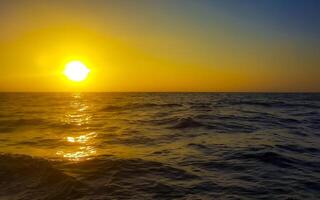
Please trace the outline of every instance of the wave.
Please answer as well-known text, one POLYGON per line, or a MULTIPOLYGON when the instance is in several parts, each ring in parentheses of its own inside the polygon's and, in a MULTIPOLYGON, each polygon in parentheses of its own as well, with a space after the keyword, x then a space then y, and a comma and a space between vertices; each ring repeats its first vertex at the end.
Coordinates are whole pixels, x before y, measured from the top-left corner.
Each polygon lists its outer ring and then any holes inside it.
POLYGON ((43 159, 30 157, 25 155, 5 154, 0 154, 0 198, 11 199, 69 199, 81 197, 81 190, 85 188, 83 184, 72 177, 67 175, 59 170, 54 168, 52 164, 48 161, 43 159))
POLYGON ((234 105, 248 105, 266 107, 285 108, 295 108, 301 107, 313 109, 319 109, 320 107, 320 105, 318 105, 310 103, 296 103, 280 101, 268 101, 268 102, 256 100, 223 100, 222 102, 222 100, 218 102, 218 105, 223 105, 227 106, 234 105))
POLYGON ((319 153, 320 151, 320 149, 313 147, 305 147, 298 145, 275 145, 277 148, 284 149, 284 150, 298 153, 319 153))
POLYGON ((166 165, 160 162, 144 160, 142 159, 130 159, 118 158, 110 156, 102 156, 94 159, 85 161, 80 163, 69 163, 68 165, 64 165, 64 169, 76 175, 75 176, 80 177, 83 182, 91 187, 94 194, 102 199, 108 198, 111 199, 157 199, 159 198, 170 199, 183 196, 188 192, 188 188, 183 187, 180 185, 174 183, 185 182, 192 182, 196 180, 200 180, 200 177, 184 170, 166 165))
MULTIPOLYGON (((25 119, 21 118, 19 119, 12 119, 0 120, 0 133, 5 133, 14 132, 18 129, 26 129, 41 128, 66 129, 79 128, 79 125, 76 123, 71 123, 56 121, 52 121, 45 119, 39 118, 25 119)), ((93 125, 87 124, 85 124, 81 126, 88 128, 92 128, 93 125)))
POLYGON ((19 126, 35 126, 40 124, 47 123, 41 118, 33 118, 31 119, 20 119, 0 120, 0 126, 16 126, 14 127, 19 126))
POLYGON ((237 132, 237 133, 241 132, 246 133, 250 133, 255 131, 258 129, 257 127, 244 124, 241 124, 236 122, 232 122, 224 123, 216 121, 207 121, 203 122, 199 120, 195 120, 195 119, 191 117, 186 117, 188 118, 179 118, 174 121, 176 121, 174 125, 168 127, 171 129, 187 129, 202 128, 210 130, 221 133, 232 133, 237 132))
POLYGON ((267 152, 249 153, 244 153, 237 158, 250 160, 252 159, 257 160, 261 162, 267 163, 273 165, 286 168, 288 167, 292 167, 293 165, 294 164, 299 162, 298 160, 289 157, 276 152, 268 151, 267 152))
MULTIPOLYGON (((320 167, 320 162, 306 159, 302 159, 301 157, 297 157, 293 154, 289 154, 282 152, 278 151, 275 149, 272 150, 267 148, 259 148, 257 149, 247 149, 241 152, 237 152, 227 157, 229 159, 234 160, 232 159, 251 161, 257 161, 256 164, 261 164, 263 163, 282 168, 289 168, 294 169, 307 170, 308 168, 312 170, 316 169, 320 167)), ((295 147, 289 145, 283 146, 285 145, 278 146, 276 145, 277 148, 280 148, 292 151, 298 151, 303 149, 301 148, 297 149, 297 147, 293 148, 295 147)), ((311 148, 309 149, 305 149, 305 153, 310 153, 310 151, 314 151, 315 153, 318 149, 311 148)), ((267 167, 268 166, 262 165, 263 167, 267 167)))
POLYGON ((169 128, 176 129, 180 129, 197 128, 203 127, 206 128, 213 128, 213 127, 200 122, 193 119, 194 118, 188 117, 189 118, 184 118, 178 119, 178 122, 174 125, 169 128))
POLYGON ((102 156, 89 160, 81 162, 61 161, 51 161, 25 155, 9 154, 0 154, 0 199, 4 198, 13 199, 62 199, 70 199, 150 199, 160 197, 168 199, 186 195, 188 188, 181 187, 173 182, 200 180, 199 177, 184 170, 168 166, 158 162, 139 159, 123 159, 110 156, 102 156))
POLYGON ((210 103, 190 103, 189 102, 190 106, 189 108, 193 110, 205 111, 209 111, 212 110, 212 104, 210 103))
MULTIPOLYGON (((265 113, 264 114, 262 113, 254 112, 254 115, 244 115, 240 116, 236 115, 232 115, 202 114, 196 116, 196 117, 202 120, 211 120, 213 124, 217 124, 221 127, 231 128, 236 129, 238 126, 239 130, 244 129, 243 131, 248 132, 256 131, 260 128, 277 127, 282 128, 284 127, 289 128, 293 128, 298 125, 303 123, 304 121, 292 117, 288 117, 286 118, 273 115, 265 113)), ((313 125, 315 123, 309 122, 313 125)))
POLYGON ((171 103, 158 103, 160 104, 154 103, 131 103, 129 104, 119 105, 117 106, 113 105, 109 105, 101 109, 101 111, 109 111, 107 112, 121 111, 129 109, 138 109, 155 108, 170 108, 179 107, 183 106, 181 104, 171 103))
POLYGON ((16 129, 21 128, 25 128, 30 127, 32 128, 37 127, 40 125, 49 125, 48 121, 45 120, 41 118, 33 118, 31 119, 10 119, 0 120, 0 133, 9 133, 14 132, 16 129))

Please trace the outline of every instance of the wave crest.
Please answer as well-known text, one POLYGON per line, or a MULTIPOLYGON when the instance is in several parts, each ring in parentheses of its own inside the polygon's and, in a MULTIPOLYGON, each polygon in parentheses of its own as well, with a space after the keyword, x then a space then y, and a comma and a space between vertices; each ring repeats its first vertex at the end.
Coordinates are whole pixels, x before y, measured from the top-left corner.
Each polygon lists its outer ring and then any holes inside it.
POLYGON ((65 174, 59 170, 53 167, 51 163, 46 160, 25 155, 5 154, 0 154, 0 198, 2 197, 12 199, 70 199, 82 196, 80 190, 84 188, 85 186, 74 178, 65 174))

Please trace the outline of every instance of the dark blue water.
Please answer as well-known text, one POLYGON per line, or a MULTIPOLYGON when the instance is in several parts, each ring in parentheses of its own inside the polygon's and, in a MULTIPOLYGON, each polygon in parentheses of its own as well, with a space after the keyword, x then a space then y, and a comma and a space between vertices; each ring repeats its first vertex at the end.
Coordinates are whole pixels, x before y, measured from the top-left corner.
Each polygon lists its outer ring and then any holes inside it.
POLYGON ((265 94, 243 93, 84 93, 80 94, 62 93, 0 93, 0 160, 0 199, 170 199, 320 199, 320 94, 265 94))

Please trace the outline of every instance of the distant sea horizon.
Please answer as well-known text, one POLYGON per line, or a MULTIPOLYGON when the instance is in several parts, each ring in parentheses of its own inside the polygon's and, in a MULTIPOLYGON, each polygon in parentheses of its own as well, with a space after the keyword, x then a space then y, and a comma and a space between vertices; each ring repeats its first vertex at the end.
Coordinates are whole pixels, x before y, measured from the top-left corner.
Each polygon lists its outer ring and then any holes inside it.
POLYGON ((286 94, 305 94, 320 93, 320 91, 0 91, 0 93, 232 93, 248 93, 267 94, 277 94, 281 93, 286 94))

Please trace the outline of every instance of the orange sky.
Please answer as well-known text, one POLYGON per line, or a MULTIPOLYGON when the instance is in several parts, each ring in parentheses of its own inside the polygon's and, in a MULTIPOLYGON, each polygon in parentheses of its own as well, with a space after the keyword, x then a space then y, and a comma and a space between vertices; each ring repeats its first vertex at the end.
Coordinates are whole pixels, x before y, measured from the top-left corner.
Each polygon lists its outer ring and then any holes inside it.
POLYGON ((189 1, 186 5, 168 2, 156 3, 123 1, 119 2, 85 1, 29 1, 8 1, 0 4, 0 68, 1 72, 0 91, 40 91, 44 92, 59 91, 181 91, 211 91, 215 92, 260 91, 288 92, 303 91, 320 91, 319 39, 290 29, 280 30, 273 25, 245 20, 214 7, 209 10, 206 5, 189 1), (88 79, 80 83, 73 83, 62 75, 65 63, 73 60, 80 60, 91 70, 88 79))

